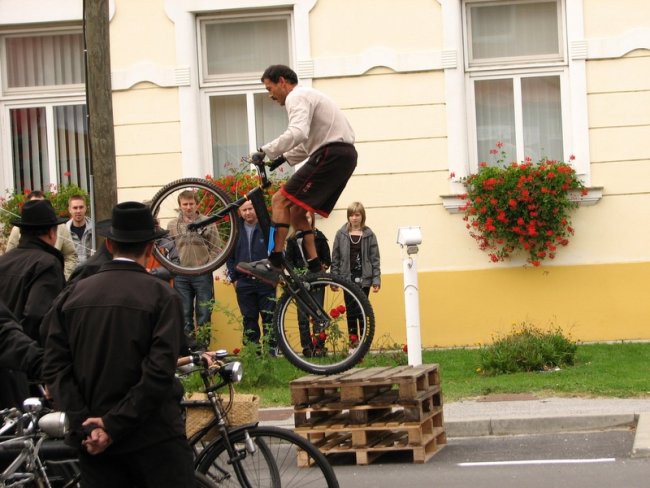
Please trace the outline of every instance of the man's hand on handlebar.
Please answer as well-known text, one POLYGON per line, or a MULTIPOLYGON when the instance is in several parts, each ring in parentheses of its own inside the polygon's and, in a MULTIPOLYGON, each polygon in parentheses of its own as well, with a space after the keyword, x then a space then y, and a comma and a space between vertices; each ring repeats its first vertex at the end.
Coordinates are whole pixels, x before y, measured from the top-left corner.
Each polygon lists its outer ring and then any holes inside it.
POLYGON ((262 163, 264 160, 266 156, 265 152, 260 149, 259 148, 257 152, 253 152, 250 156, 250 160, 254 163, 262 163))
MULTIPOLYGON (((249 160, 254 164, 263 164, 266 157, 266 153, 259 148, 258 151, 254 152, 250 155, 249 160)), ((276 169, 281 165, 287 161, 283 155, 281 155, 270 162, 266 163, 270 171, 274 171, 276 169)))

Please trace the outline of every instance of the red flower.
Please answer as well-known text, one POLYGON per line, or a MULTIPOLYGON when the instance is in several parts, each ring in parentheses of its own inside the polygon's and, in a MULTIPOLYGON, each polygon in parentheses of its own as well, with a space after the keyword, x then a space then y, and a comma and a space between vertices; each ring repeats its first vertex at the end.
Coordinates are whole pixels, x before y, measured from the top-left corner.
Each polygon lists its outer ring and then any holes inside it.
POLYGON ((234 348, 232 352, 233 352, 234 355, 238 355, 240 352, 241 351, 240 348, 234 348))
POLYGON ((358 335, 354 334, 350 334, 349 337, 350 342, 354 343, 358 343, 359 340, 358 335))
POLYGON ((345 305, 342 304, 338 306, 337 309, 340 314, 342 314, 346 312, 346 308, 345 305))
POLYGON ((336 308, 335 308, 330 311, 330 316, 333 318, 335 318, 339 317, 340 313, 336 308))
POLYGON ((321 341, 325 341, 327 338, 327 334, 323 331, 322 330, 319 334, 319 338, 321 341))
POLYGON ((405 343, 402 347, 402 351, 405 353, 408 353, 408 345, 406 344, 405 343))

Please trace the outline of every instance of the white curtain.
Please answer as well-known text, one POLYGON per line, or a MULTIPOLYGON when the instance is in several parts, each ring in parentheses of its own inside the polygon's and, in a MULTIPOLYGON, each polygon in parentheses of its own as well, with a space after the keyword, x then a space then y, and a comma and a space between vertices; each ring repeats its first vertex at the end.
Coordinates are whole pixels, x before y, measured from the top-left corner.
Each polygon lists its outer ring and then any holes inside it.
POLYGON ((213 170, 215 176, 227 175, 234 170, 238 170, 241 165, 240 161, 243 156, 247 155, 249 151, 247 118, 246 113, 246 95, 214 96, 210 98, 210 113, 213 156, 213 170))
POLYGON ((288 124, 288 117, 285 109, 269 98, 266 93, 254 94, 256 131, 256 148, 278 137, 286 128, 288 124))
POLYGON ((559 55, 559 49, 557 9, 557 1, 482 6, 478 4, 470 6, 471 61, 479 61, 484 59, 544 55, 559 55))
POLYGON ((516 144, 513 85, 513 79, 496 79, 494 80, 478 80, 474 82, 476 113, 477 150, 478 161, 492 164, 496 161, 489 151, 495 149, 496 142, 501 142, 505 145, 500 150, 505 151, 510 161, 516 158, 516 144))
POLYGON ((545 76, 543 77, 526 77, 521 79, 523 127, 523 137, 525 156, 529 156, 534 160, 538 160, 544 157, 557 160, 563 160, 563 145, 560 82, 559 76, 545 76))
POLYGON ((267 20, 224 22, 205 24, 207 71, 208 76, 248 73, 255 73, 260 75, 269 64, 289 64, 289 41, 287 20, 283 19, 267 20))
POLYGON ((82 34, 63 34, 23 37, 6 37, 7 69, 7 88, 18 88, 83 84, 85 80, 83 52, 83 41, 82 34))
POLYGON ((46 190, 50 180, 48 164, 48 157, 46 115, 44 107, 10 109, 12 144, 12 152, 14 172, 14 186, 19 192, 25 189, 34 190, 46 190))
POLYGON ((54 123, 58 177, 59 183, 73 183, 88 190, 89 183, 88 172, 89 165, 88 142, 85 124, 86 110, 85 105, 73 105, 69 106, 54 106, 54 123))

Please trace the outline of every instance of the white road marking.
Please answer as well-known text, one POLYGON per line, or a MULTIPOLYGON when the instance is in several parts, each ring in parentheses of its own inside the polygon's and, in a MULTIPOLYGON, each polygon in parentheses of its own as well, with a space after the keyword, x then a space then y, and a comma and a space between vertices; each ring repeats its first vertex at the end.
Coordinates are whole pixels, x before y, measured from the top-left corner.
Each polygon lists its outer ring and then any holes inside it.
POLYGON ((471 467, 494 466, 523 465, 563 464, 575 464, 598 463, 615 462, 615 458, 596 458, 594 459, 558 459, 536 460, 503 461, 483 462, 474 462, 458 463, 457 465, 461 467, 471 467))

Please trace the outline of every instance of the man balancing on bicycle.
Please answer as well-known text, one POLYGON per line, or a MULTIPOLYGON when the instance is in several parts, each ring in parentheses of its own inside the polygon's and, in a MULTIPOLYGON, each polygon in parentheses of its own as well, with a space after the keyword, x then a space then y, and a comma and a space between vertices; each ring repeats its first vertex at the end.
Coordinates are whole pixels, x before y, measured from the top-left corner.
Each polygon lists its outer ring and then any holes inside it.
POLYGON ((327 218, 356 167, 357 153, 354 147, 354 132, 343 114, 330 98, 315 89, 299 86, 296 73, 285 65, 272 65, 265 70, 261 78, 271 98, 287 109, 288 117, 288 128, 277 138, 261 147, 258 152, 252 155, 252 159, 263 159, 265 155, 274 160, 283 157, 292 166, 308 159, 305 163, 272 198, 272 217, 274 229, 274 248, 267 259, 248 263, 239 263, 236 269, 275 286, 279 281, 283 263, 282 254, 290 225, 302 233, 310 272, 321 271, 321 264, 317 256, 313 232, 306 216, 307 212, 313 212, 327 218))

